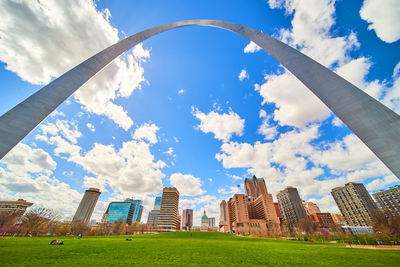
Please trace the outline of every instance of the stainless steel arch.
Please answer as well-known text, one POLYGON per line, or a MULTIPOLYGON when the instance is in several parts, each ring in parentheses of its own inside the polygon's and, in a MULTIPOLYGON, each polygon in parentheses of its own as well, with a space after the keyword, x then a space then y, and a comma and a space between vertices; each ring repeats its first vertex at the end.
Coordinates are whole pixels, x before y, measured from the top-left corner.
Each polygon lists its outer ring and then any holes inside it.
POLYGON ((400 116, 353 85, 312 59, 287 45, 265 34, 248 27, 234 23, 215 20, 187 20, 154 27, 131 36, 109 47, 78 65, 35 93, 0 117, 0 160, 32 130, 63 102, 87 81, 112 61, 133 46, 154 35, 167 30, 188 25, 200 25, 211 26, 229 30, 239 34, 253 41, 276 59, 302 82, 336 114, 382 161, 400 180, 400 116))

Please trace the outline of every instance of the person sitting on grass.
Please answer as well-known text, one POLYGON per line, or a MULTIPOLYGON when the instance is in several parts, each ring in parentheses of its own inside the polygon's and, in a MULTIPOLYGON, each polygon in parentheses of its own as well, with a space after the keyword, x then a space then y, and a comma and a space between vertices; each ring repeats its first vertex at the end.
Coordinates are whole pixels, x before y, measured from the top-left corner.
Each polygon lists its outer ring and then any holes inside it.
POLYGON ((56 245, 57 243, 57 241, 55 237, 49 244, 50 245, 56 245))

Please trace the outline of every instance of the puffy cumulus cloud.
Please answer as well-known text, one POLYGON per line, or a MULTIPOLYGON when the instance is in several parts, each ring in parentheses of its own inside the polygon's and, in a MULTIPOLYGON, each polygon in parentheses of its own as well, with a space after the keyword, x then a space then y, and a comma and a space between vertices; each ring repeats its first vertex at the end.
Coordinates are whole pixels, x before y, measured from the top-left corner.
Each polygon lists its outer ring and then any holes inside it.
MULTIPOLYGON (((354 33, 344 36, 335 37, 331 35, 330 30, 335 22, 334 15, 335 9, 334 5, 335 1, 329 0, 293 1, 282 1, 270 0, 269 4, 271 8, 280 8, 285 10, 286 14, 293 16, 290 29, 281 29, 279 33, 279 38, 327 67, 337 66, 341 66, 349 62, 351 59, 348 55, 351 50, 360 46, 354 33)), ((329 117, 330 113, 329 109, 296 78, 286 70, 279 73, 269 74, 265 76, 265 81, 262 85, 256 84, 255 88, 263 98, 263 104, 268 103, 275 105, 276 109, 274 113, 274 118, 282 125, 289 125, 299 127, 306 125, 311 122, 322 121, 329 117)))
POLYGON ((133 135, 133 138, 137 140, 147 140, 150 144, 154 144, 158 142, 157 138, 157 134, 156 134, 159 129, 159 127, 153 123, 152 124, 148 123, 144 123, 143 125, 136 129, 133 135))
POLYGON ((388 87, 386 94, 383 99, 383 102, 389 107, 399 114, 400 114, 400 62, 398 62, 393 71, 392 81, 392 85, 389 89, 388 87))
POLYGON ((63 156, 67 161, 74 162, 93 175, 85 177, 83 181, 84 185, 94 185, 104 189, 107 183, 114 192, 128 196, 135 192, 135 195, 142 195, 159 193, 162 188, 162 179, 165 175, 160 170, 167 165, 162 161, 156 161, 150 150, 150 143, 139 140, 134 140, 123 142, 121 147, 117 149, 112 145, 106 145, 98 143, 94 143, 92 148, 86 152, 82 152, 82 148, 78 145, 72 143, 62 135, 56 135, 59 131, 57 124, 49 123, 45 125, 50 125, 55 127, 57 131, 48 131, 47 128, 40 128, 42 134, 36 135, 35 139, 54 145, 54 154, 58 156, 63 156))
POLYGON ((255 90, 258 91, 263 98, 262 104, 269 103, 274 104, 276 108, 274 112, 274 119, 278 121, 280 125, 289 125, 298 127, 302 127, 313 121, 322 121, 330 116, 330 110, 305 86, 295 77, 292 74, 285 70, 283 74, 273 74, 265 75, 265 83, 261 84, 255 84, 255 90))
POLYGON ((22 198, 34 203, 34 207, 40 206, 50 208, 61 213, 65 216, 72 216, 78 206, 80 199, 81 201, 82 194, 70 188, 68 184, 62 182, 53 176, 53 172, 57 165, 51 156, 46 152, 41 149, 32 148, 25 144, 20 143, 4 157, 1 162, 6 167, 0 167, 0 199, 15 199, 22 198))
POLYGON ((374 30, 379 38, 383 41, 388 43, 392 43, 400 39, 400 26, 398 22, 398 18, 400 17, 400 3, 396 0, 365 0, 360 10, 360 14, 361 18, 369 23, 368 30, 374 30))
POLYGON ((170 183, 179 190, 181 196, 192 196, 201 195, 207 192, 205 190, 201 189, 202 184, 200 178, 197 178, 189 174, 175 173, 170 176, 170 183))
POLYGON ((132 194, 132 192, 139 194, 152 194, 159 193, 162 188, 162 179, 165 175, 160 170, 167 165, 161 161, 155 161, 154 156, 150 151, 149 143, 137 141, 123 142, 122 147, 118 150, 112 145, 107 145, 95 143, 92 149, 82 155, 69 156, 68 161, 74 162, 87 171, 95 175, 98 183, 102 183, 103 187, 106 181, 115 192, 132 194))
POLYGON ((178 92, 178 95, 182 95, 185 91, 182 89, 181 88, 178 92))
POLYGON ((246 70, 247 69, 242 69, 238 77, 239 80, 242 81, 245 79, 249 79, 249 75, 246 70))
POLYGON ((22 143, 18 143, 0 162, 6 164, 7 168, 15 174, 19 174, 23 175, 26 173, 38 173, 45 172, 49 175, 56 168, 57 164, 53 159, 47 152, 42 149, 30 148, 32 147, 22 143))
MULTIPOLYGON (((24 80, 33 84, 45 84, 50 82, 52 78, 59 76, 91 56, 118 41, 118 30, 110 25, 109 19, 110 13, 108 9, 98 11, 93 1, 75 0, 67 2, 61 1, 15 1, 7 0, 0 3, 0 14, 2 21, 0 28, 0 60, 6 63, 6 68, 14 72, 24 80)), ((129 129, 133 124, 132 120, 124 109, 113 102, 118 97, 127 97, 145 81, 140 63, 150 56, 148 51, 140 45, 133 49, 132 53, 122 59, 117 59, 84 85, 75 95, 75 99, 82 105, 84 109, 95 114, 107 116, 125 130, 129 129)))
POLYGON ((213 133, 216 139, 222 140, 223 142, 227 142, 231 138, 233 134, 240 136, 243 134, 245 120, 240 118, 238 114, 234 113, 233 111, 229 111, 229 113, 223 113, 221 114, 215 111, 211 111, 207 114, 203 113, 196 108, 192 107, 192 113, 196 118, 200 120, 200 125, 198 125, 198 129, 205 133, 213 133))
POLYGON ((273 118, 270 116, 268 116, 264 110, 260 110, 260 118, 263 118, 262 124, 260 126, 257 131, 259 134, 263 135, 265 140, 273 140, 278 134, 278 132, 277 127, 270 124, 270 120, 273 118))
POLYGON ((250 42, 244 49, 244 53, 254 53, 259 51, 263 48, 260 47, 252 41, 250 41, 250 42))

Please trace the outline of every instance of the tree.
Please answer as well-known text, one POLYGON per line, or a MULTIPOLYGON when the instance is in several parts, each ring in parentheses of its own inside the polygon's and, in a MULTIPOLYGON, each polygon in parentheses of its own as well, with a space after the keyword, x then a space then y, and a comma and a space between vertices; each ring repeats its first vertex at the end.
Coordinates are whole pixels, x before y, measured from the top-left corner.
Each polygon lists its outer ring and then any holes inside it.
POLYGON ((22 218, 22 223, 18 230, 20 233, 25 234, 39 235, 42 234, 53 233, 58 220, 61 216, 57 213, 50 209, 42 208, 38 208, 31 210, 25 214, 22 218))
POLYGON ((312 235, 318 230, 319 226, 317 222, 314 222, 307 219, 301 219, 298 223, 298 227, 300 231, 304 232, 308 235, 312 235))
POLYGON ((64 236, 70 233, 71 233, 71 223, 66 221, 64 222, 59 222, 56 227, 54 233, 55 235, 64 236))
POLYGON ((400 216, 398 215, 394 215, 390 212, 387 210, 374 210, 371 214, 371 225, 372 225, 375 232, 380 233, 391 236, 392 237, 400 237, 400 216))

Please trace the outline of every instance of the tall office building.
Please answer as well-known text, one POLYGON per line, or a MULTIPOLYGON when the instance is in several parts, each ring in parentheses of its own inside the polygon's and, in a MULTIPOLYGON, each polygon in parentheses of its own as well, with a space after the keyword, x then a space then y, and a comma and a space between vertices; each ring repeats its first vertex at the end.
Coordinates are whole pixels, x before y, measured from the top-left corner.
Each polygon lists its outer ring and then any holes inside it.
POLYGON ((158 224, 159 217, 161 205, 162 199, 162 197, 156 197, 155 199, 154 206, 153 210, 149 212, 148 216, 147 225, 152 226, 157 226, 158 224))
POLYGON ((153 210, 160 210, 161 207, 162 197, 159 196, 155 198, 154 206, 153 210))
POLYGON ((28 202, 22 199, 18 199, 17 201, 0 201, 0 215, 4 216, 5 215, 13 215, 16 217, 21 217, 25 212, 27 208, 33 205, 33 203, 28 202))
POLYGON ((228 223, 228 211, 227 202, 224 200, 222 200, 220 204, 220 220, 219 224, 220 226, 227 225, 228 223))
POLYGON ((303 206, 307 214, 307 215, 311 215, 315 213, 321 213, 320 209, 319 208, 315 203, 311 202, 307 202, 303 201, 303 206))
POLYGON ((150 211, 148 216, 147 225, 152 226, 157 226, 158 224, 159 217, 160 211, 161 210, 154 210, 150 211))
POLYGON ((98 199, 101 193, 99 189, 95 188, 88 188, 90 189, 86 190, 84 195, 72 220, 72 224, 79 223, 85 224, 87 225, 90 219, 97 202, 98 199))
POLYGON ((133 217, 135 209, 135 205, 129 201, 124 201, 116 202, 110 202, 107 210, 108 214, 107 216, 106 223, 113 223, 119 221, 129 225, 133 223, 133 217))
POLYGON ((260 195, 263 194, 268 194, 265 182, 263 178, 256 178, 256 176, 251 177, 253 178, 246 178, 244 183, 246 195, 251 197, 256 198, 260 195))
POLYGON ((279 205, 279 203, 278 202, 274 202, 275 211, 277 215, 278 219, 279 217, 280 224, 282 224, 282 220, 283 220, 281 211, 279 205))
POLYGON ((283 190, 278 192, 277 196, 280 209, 282 214, 283 220, 288 226, 290 231, 293 231, 293 229, 300 220, 308 218, 299 195, 297 189, 292 187, 287 187, 283 190))
POLYGON ((210 228, 214 228, 215 226, 215 217, 209 217, 208 220, 208 227, 210 228))
POLYGON ((355 183, 351 182, 342 187, 337 187, 332 189, 331 193, 341 212, 342 213, 347 224, 351 226, 366 226, 370 225, 371 221, 372 212, 378 208, 368 192, 365 188, 363 184, 355 183))
POLYGON ((162 200, 160 210, 158 225, 159 229, 166 231, 175 231, 178 220, 177 216, 178 212, 179 196, 179 191, 175 188, 171 187, 171 188, 166 187, 163 190, 162 200))
POLYGON ((136 222, 134 221, 140 222, 143 210, 143 201, 141 200, 136 200, 127 198, 125 201, 126 202, 131 202, 134 206, 134 211, 132 219, 132 222, 136 222))
POLYGON ((340 214, 331 214, 331 216, 333 220, 336 225, 345 225, 345 221, 343 216, 340 214))
POLYGON ((193 210, 191 209, 184 209, 182 215, 182 230, 185 230, 190 231, 192 229, 193 225, 193 210))
POLYGON ((396 216, 400 215, 400 185, 396 185, 396 186, 391 187, 387 190, 383 190, 372 194, 374 198, 379 204, 381 208, 391 213, 392 216, 396 216))
POLYGON ((270 228, 274 227, 275 229, 279 231, 280 220, 279 219, 276 212, 275 207, 272 196, 271 194, 260 194, 254 201, 255 217, 250 217, 250 219, 261 219, 265 220, 270 228))

